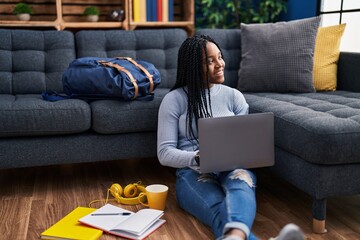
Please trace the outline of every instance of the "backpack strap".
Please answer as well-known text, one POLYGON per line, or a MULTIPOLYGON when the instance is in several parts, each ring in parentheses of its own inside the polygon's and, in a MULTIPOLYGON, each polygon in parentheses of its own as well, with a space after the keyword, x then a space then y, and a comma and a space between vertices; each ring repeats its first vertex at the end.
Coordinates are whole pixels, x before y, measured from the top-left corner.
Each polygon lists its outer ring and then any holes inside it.
POLYGON ((149 80, 150 85, 149 86, 149 91, 150 93, 153 92, 154 88, 153 75, 150 74, 146 68, 145 68, 140 64, 131 58, 129 57, 115 57, 118 59, 126 60, 130 62, 134 65, 138 67, 141 71, 145 73, 145 74, 149 80))
POLYGON ((131 99, 136 99, 138 95, 138 86, 136 80, 130 72, 125 68, 117 64, 111 62, 103 61, 105 60, 101 60, 98 62, 104 66, 106 66, 111 67, 116 69, 120 72, 124 72, 130 79, 131 82, 134 86, 134 97, 131 99))
POLYGON ((42 98, 45 100, 54 102, 55 101, 63 100, 72 98, 72 96, 64 95, 58 93, 54 91, 44 91, 46 92, 42 92, 42 98))

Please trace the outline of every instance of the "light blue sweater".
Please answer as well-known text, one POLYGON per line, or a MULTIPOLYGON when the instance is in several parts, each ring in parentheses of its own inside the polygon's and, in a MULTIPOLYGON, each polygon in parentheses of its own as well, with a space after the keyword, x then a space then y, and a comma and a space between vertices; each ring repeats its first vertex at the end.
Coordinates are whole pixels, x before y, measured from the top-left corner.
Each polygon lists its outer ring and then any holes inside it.
MULTIPOLYGON (((190 141, 186 130, 187 98, 186 94, 182 88, 178 88, 168 93, 164 98, 160 106, 158 119, 157 150, 158 159, 162 165, 179 168, 195 165, 194 157, 198 151, 198 144, 194 141, 190 141)), ((240 115, 248 114, 249 107, 242 93, 236 89, 220 84, 215 84, 210 90, 211 102, 213 117, 240 115)), ((197 133, 195 129, 195 137, 197 133)))

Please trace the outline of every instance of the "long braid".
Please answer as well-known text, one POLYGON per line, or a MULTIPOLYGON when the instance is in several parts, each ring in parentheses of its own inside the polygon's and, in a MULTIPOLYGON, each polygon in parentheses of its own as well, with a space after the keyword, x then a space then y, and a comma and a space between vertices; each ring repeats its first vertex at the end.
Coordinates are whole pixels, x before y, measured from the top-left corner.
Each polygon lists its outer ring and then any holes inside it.
MULTIPOLYGON (((188 105, 186 130, 188 133, 188 137, 191 141, 195 140, 198 141, 194 134, 193 123, 195 123, 195 128, 198 129, 198 118, 207 118, 212 117, 210 91, 207 91, 207 97, 206 94, 206 89, 209 89, 208 67, 207 66, 205 76, 203 76, 203 63, 204 59, 208 61, 206 46, 207 42, 211 42, 220 48, 217 44, 211 37, 203 35, 199 36, 197 35, 193 37, 186 39, 181 46, 178 53, 178 70, 175 84, 171 91, 178 88, 181 88, 187 93, 188 105), (206 81, 202 80, 206 78, 206 81)), ((206 61, 206 66, 209 64, 206 61)))

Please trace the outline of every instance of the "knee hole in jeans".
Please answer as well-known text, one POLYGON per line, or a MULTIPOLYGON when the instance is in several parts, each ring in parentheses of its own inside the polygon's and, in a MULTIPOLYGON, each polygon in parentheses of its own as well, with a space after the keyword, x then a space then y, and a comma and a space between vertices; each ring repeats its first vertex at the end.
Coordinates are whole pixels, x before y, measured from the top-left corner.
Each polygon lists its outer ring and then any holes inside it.
POLYGON ((235 179, 241 180, 248 184, 249 187, 254 188, 255 186, 253 179, 249 173, 249 172, 243 169, 235 169, 231 174, 229 178, 234 180, 235 179))

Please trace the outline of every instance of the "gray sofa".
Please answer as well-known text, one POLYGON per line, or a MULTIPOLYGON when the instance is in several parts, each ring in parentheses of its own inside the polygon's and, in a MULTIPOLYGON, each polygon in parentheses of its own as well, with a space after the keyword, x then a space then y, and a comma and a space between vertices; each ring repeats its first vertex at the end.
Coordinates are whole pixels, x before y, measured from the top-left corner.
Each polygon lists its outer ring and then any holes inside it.
MULTIPOLYGON (((338 64, 338 77, 337 90, 332 92, 295 93, 253 92, 243 92, 250 107, 250 113, 274 112, 275 136, 275 166, 270 168, 272 172, 286 180, 308 194, 313 198, 312 212, 313 216, 313 231, 317 233, 325 233, 326 199, 330 197, 360 194, 360 59, 360 53, 351 53, 341 52, 338 64)), ((207 34, 213 36, 222 48, 226 64, 226 84, 237 87, 239 69, 241 58, 241 30, 199 30, 198 34, 207 34)))
MULTIPOLYGON (((152 157, 156 157, 157 110, 163 97, 175 81, 178 49, 187 36, 183 29, 167 29, 124 31, 118 30, 80 31, 75 34, 65 31, 37 31, 0 29, 0 168, 15 168, 56 164, 152 157), (150 61, 159 69, 162 79, 160 86, 155 90, 155 99, 150 102, 133 101, 129 102, 106 100, 87 102, 75 99, 55 102, 49 102, 42 100, 40 93, 46 90, 62 91, 61 75, 63 71, 74 58, 86 56, 106 57, 125 56, 150 61)), ((273 111, 275 119, 276 164, 270 170, 313 197, 314 232, 325 232, 326 199, 330 197, 356 194, 360 194, 360 92, 360 54, 352 53, 341 53, 338 74, 338 90, 334 92, 312 93, 256 93, 244 92, 252 113, 273 111)), ((226 64, 226 85, 237 87, 239 66, 241 59, 241 31, 235 30, 201 30, 197 32, 212 35, 222 47, 226 64)))
POLYGON ((41 31, 0 29, 0 168, 11 168, 37 166, 65 163, 74 163, 109 160, 137 158, 156 157, 157 110, 163 97, 174 82, 176 73, 178 48, 187 36, 185 31, 177 29, 126 31, 80 31, 75 34, 67 31, 41 31), (62 92, 62 83, 61 78, 64 70, 73 59, 86 56, 108 57, 123 56, 128 56, 134 59, 142 59, 154 63, 160 72, 162 80, 160 85, 155 91, 155 99, 150 102, 133 101, 129 102, 110 100, 87 102, 75 99, 55 102, 42 101, 41 92, 50 90, 62 92))

